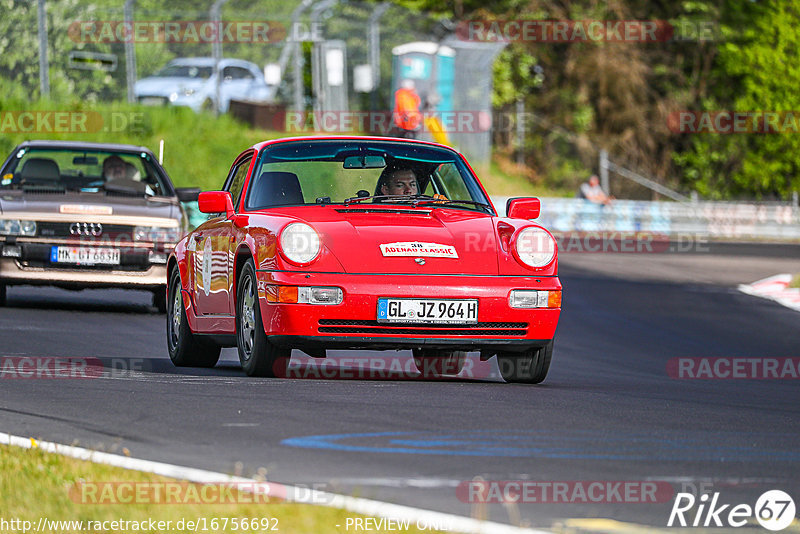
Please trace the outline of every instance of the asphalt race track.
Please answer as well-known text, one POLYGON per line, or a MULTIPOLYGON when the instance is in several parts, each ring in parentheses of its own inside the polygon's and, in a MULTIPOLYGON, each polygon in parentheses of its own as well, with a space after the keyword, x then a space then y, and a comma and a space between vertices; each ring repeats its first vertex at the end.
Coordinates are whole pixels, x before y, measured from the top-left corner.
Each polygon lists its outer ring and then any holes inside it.
MULTIPOLYGON (((153 313, 148 293, 116 291, 69 292, 51 288, 11 287, 6 308, 0 308, 0 357, 98 357, 110 371, 103 378, 86 379, 0 379, 0 432, 109 451, 127 448, 134 457, 251 476, 263 467, 268 479, 469 516, 547 527, 569 518, 601 517, 665 527, 677 491, 720 492, 720 502, 752 505, 765 490, 782 489, 800 505, 800 379, 679 379, 668 376, 668 363, 672 358, 703 357, 755 358, 800 356, 800 315, 775 303, 738 293, 728 279, 736 276, 736 260, 725 262, 711 253, 694 257, 693 272, 709 272, 703 261, 726 276, 719 284, 674 276, 673 257, 622 260, 630 270, 647 276, 626 279, 604 270, 600 254, 562 260, 564 303, 550 375, 541 386, 509 385, 496 378, 496 363, 469 362, 476 379, 433 381, 388 378, 351 379, 359 374, 346 366, 338 379, 252 379, 244 376, 231 349, 214 370, 175 369, 166 355, 164 316, 153 313), (669 483, 669 491, 654 503, 625 502, 595 503, 571 495, 569 502, 474 505, 458 490, 477 476, 489 481, 621 481, 669 483), (658 263, 671 276, 659 276, 658 263)), ((359 353, 376 361, 410 362, 410 352, 359 353)), ((776 255, 764 248, 763 276, 787 271, 770 266, 776 255)), ((304 358, 299 374, 332 362, 304 358)), ((742 273, 742 282, 753 282, 755 273, 742 273)), ((779 260, 793 262, 800 273, 797 255, 779 260)))

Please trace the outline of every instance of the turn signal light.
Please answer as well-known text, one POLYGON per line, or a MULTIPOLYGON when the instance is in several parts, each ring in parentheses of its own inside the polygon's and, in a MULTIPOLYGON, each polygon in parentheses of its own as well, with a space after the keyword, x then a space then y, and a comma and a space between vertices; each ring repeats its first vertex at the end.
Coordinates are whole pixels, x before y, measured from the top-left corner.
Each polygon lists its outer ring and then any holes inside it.
POLYGON ((278 292, 278 302, 283 303, 298 303, 298 288, 293 286, 277 286, 278 292))
POLYGON ((307 287, 287 286, 269 285, 266 289, 266 301, 279 303, 296 304, 334 305, 342 303, 343 298, 343 292, 341 288, 335 287, 307 287))
POLYGON ((561 307, 561 290, 513 290, 509 296, 509 306, 513 308, 556 308, 561 307))

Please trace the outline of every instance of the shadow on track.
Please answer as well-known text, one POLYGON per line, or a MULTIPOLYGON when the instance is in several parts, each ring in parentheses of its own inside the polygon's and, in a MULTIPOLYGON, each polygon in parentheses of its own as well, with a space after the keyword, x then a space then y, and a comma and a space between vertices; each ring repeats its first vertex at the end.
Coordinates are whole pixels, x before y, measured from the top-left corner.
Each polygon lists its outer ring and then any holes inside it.
POLYGON ((151 305, 152 295, 151 291, 94 289, 70 290, 46 286, 9 286, 7 293, 7 301, 4 308, 35 309, 63 311, 92 312, 129 313, 159 315, 156 309, 151 305))

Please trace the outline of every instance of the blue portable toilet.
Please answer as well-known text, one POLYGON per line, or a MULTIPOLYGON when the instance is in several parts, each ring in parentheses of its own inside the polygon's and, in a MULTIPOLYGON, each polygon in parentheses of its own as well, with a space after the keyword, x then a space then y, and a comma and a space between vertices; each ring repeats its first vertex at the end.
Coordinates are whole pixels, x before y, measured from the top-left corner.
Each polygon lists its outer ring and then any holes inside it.
POLYGON ((422 100, 423 110, 433 111, 441 113, 453 111, 453 96, 455 72, 455 51, 450 47, 432 42, 412 42, 394 47, 392 51, 393 59, 392 94, 399 88, 403 80, 413 80, 417 91, 422 100))

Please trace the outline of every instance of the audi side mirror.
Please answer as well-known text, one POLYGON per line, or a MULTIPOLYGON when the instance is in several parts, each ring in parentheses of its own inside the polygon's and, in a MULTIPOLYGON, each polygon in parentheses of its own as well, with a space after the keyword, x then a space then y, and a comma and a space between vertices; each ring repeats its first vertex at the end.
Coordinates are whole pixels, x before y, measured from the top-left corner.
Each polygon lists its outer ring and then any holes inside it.
POLYGON ((199 188, 176 188, 176 194, 178 198, 181 202, 193 202, 198 200, 198 197, 201 191, 199 188))

